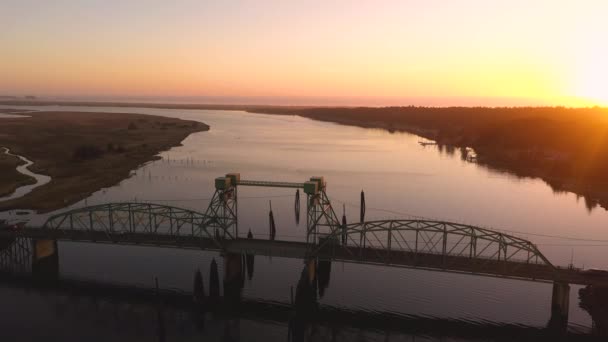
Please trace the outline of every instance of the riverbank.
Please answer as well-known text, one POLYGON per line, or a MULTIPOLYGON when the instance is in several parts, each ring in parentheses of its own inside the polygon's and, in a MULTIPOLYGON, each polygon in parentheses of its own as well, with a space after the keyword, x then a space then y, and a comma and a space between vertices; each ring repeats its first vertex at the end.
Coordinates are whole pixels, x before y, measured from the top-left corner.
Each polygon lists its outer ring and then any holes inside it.
POLYGON ((472 147, 476 151, 478 163, 495 171, 506 172, 521 177, 541 178, 557 192, 571 192, 584 197, 586 206, 590 210, 598 205, 608 209, 608 153, 608 108, 523 107, 519 108, 465 108, 387 107, 383 108, 258 108, 249 110, 257 113, 287 115, 297 115, 317 120, 369 128, 385 129, 392 132, 401 131, 412 133, 434 141, 441 145, 456 147, 472 147))
MULTIPOLYGON (((16 154, 25 156, 35 163, 29 169, 36 173, 48 175, 52 178, 51 182, 37 188, 25 196, 11 200, 0 202, 0 211, 15 209, 30 209, 46 212, 61 208, 79 201, 98 190, 115 185, 129 176, 130 172, 146 162, 158 159, 158 153, 179 145, 189 134, 209 130, 208 126, 200 122, 140 114, 111 113, 63 112, 48 112, 27 113, 28 117, 0 119, 0 146, 5 146, 16 154)), ((13 190, 30 180, 25 180, 15 169, 19 162, 17 158, 4 158, 0 165, 3 176, 0 181, 0 189, 13 190)))
POLYGON ((5 155, 15 157, 19 159, 22 164, 16 167, 16 171, 26 177, 33 179, 34 181, 33 183, 22 185, 15 189, 11 194, 6 196, 0 197, 0 202, 4 202, 10 200, 19 198, 29 193, 38 187, 45 185, 51 181, 51 177, 46 175, 33 173, 29 168, 33 165, 32 161, 22 156, 16 155, 10 152, 9 148, 3 147, 2 148, 4 151, 5 155))
POLYGON ((362 127, 386 129, 391 132, 400 131, 412 133, 451 147, 471 147, 475 149, 478 163, 493 170, 513 174, 519 177, 541 178, 557 192, 571 192, 584 197, 586 205, 590 210, 598 204, 608 209, 608 154, 604 153, 608 148, 608 108, 527 107, 499 108, 473 107, 447 107, 443 108, 421 107, 334 107, 239 105, 177 104, 146 103, 43 101, 0 101, 0 104, 29 105, 104 106, 180 109, 241 110, 256 113, 283 115, 297 115, 317 120, 362 127))

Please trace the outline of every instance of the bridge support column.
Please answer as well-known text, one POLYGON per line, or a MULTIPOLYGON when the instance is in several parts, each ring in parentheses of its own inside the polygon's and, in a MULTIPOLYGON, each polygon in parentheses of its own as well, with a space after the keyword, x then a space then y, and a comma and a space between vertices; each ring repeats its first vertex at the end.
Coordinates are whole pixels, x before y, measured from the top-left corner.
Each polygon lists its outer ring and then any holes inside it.
POLYGON ((310 259, 305 261, 305 265, 302 271, 301 276, 296 289, 295 307, 297 312, 306 314, 310 312, 312 308, 316 307, 317 297, 317 276, 316 272, 317 268, 317 263, 315 259, 310 259))
POLYGON ((220 293, 220 282, 218 272, 218 268, 217 263, 213 257, 210 265, 209 282, 209 302, 212 308, 216 309, 219 301, 220 293))
POLYGON ((32 275, 48 280, 58 279, 59 275, 59 263, 57 241, 55 240, 32 240, 33 249, 32 258, 32 275))
POLYGON ((306 261, 306 269, 308 273, 308 278, 309 284, 313 284, 316 280, 317 279, 316 274, 317 265, 315 259, 310 259, 306 261))
POLYGON ((551 308, 551 318, 550 325, 556 328, 563 329, 567 328, 568 320, 570 293, 570 288, 569 284, 565 283, 558 282, 554 282, 553 286, 551 308))
POLYGON ((206 217, 210 218, 206 223, 206 230, 217 240, 228 238, 238 238, 238 216, 237 193, 237 185, 240 178, 239 174, 227 174, 226 177, 220 177, 216 178, 215 183, 216 190, 205 213, 206 217))
POLYGON ((307 259, 304 263, 300 278, 297 285, 294 304, 295 314, 290 316, 288 329, 289 341, 304 341, 306 333, 311 321, 316 315, 318 303, 317 299, 316 273, 316 260, 312 259, 307 259))
POLYGON ((326 289, 328 288, 330 280, 331 268, 331 260, 318 260, 317 271, 318 287, 319 297, 323 297, 326 289))
POLYGON ((243 259, 240 254, 232 253, 226 253, 224 256, 224 298, 226 303, 229 308, 234 309, 236 305, 240 302, 241 296, 241 290, 244 284, 243 259))
POLYGON ((339 235, 342 227, 340 222, 325 191, 326 187, 323 177, 312 177, 303 190, 307 195, 307 243, 323 245, 327 242, 334 240, 339 243, 339 235), (322 241, 320 239, 321 237, 329 239, 322 241))

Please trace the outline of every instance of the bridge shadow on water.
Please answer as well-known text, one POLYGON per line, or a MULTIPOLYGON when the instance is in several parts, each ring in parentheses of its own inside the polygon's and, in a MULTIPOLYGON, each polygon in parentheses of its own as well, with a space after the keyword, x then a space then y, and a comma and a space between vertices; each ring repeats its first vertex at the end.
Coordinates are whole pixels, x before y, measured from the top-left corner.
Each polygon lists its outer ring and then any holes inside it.
MULTIPOLYGON (((523 340, 528 341, 551 340, 598 340, 595 336, 564 330, 562 322, 549 321, 546 328, 531 327, 519 325, 404 315, 392 312, 378 312, 324 305, 319 303, 331 282, 331 262, 327 260, 306 260, 300 272, 299 282, 291 288, 291 300, 287 303, 272 302, 242 297, 245 280, 254 278, 255 256, 225 253, 211 262, 208 275, 193 269, 193 290, 186 292, 173 289, 164 289, 160 286, 142 287, 60 277, 56 242, 28 243, 16 240, 3 242, 3 255, 0 260, 3 271, 0 275, 0 294, 13 294, 16 298, 41 297, 44 303, 54 305, 56 313, 73 325, 87 319, 94 321, 94 329, 105 329, 99 318, 114 320, 111 326, 119 332, 139 327, 136 336, 148 336, 142 340, 166 341, 184 338, 217 341, 257 340, 259 336, 266 340, 311 341, 325 341, 380 340, 384 341, 419 340, 481 340, 488 341, 523 340), (223 275, 219 270, 218 263, 222 263, 223 275)), ((595 333, 605 336, 608 319, 608 289, 588 287, 580 291, 580 305, 592 315, 595 333)))

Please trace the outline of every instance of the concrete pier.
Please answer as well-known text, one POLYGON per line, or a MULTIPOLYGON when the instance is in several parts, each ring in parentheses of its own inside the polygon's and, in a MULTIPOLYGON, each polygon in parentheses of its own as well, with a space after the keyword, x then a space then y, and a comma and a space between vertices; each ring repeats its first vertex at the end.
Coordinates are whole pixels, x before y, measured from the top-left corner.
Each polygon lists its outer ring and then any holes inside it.
POLYGON ((211 262, 210 266, 209 285, 209 302, 212 306, 216 306, 219 300, 220 294, 220 283, 217 263, 214 257, 211 262))
POLYGON ((236 310, 241 300, 241 291, 244 284, 244 279, 243 258, 241 254, 231 253, 226 253, 224 256, 224 299, 226 308, 230 310, 236 310))
POLYGON ((563 329, 567 328, 568 320, 569 307, 570 295, 570 285, 566 283, 554 282, 553 286, 551 308, 551 325, 557 328, 563 329))
POLYGON ((32 271, 33 275, 46 280, 53 280, 59 278, 59 263, 57 241, 55 240, 40 239, 38 240, 32 240, 33 249, 32 262, 32 271))

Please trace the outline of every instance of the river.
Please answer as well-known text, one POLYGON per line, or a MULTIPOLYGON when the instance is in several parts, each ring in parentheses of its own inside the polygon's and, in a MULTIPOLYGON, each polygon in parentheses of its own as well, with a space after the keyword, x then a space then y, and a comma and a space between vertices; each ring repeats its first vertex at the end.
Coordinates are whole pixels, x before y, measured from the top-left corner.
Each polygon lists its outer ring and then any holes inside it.
POLYGON ((26 158, 22 156, 17 155, 10 153, 10 149, 2 147, 4 148, 0 148, 5 154, 17 157, 24 163, 16 168, 17 171, 27 176, 31 177, 35 179, 35 183, 19 187, 11 194, 0 198, 0 202, 9 200, 21 197, 32 191, 36 188, 46 184, 50 182, 51 178, 48 176, 40 174, 37 174, 29 170, 29 167, 34 163, 26 158))
MULTIPOLYGON (((578 267, 608 268, 608 214, 603 208, 594 208, 572 193, 556 193, 542 181, 496 172, 463 160, 458 150, 435 146, 421 146, 416 135, 338 125, 297 117, 254 114, 237 111, 152 109, 142 108, 31 106, 23 109, 119 112, 132 112, 198 120, 209 125, 211 130, 190 135, 180 147, 161 153, 162 159, 142 166, 120 184, 97 192, 85 200, 66 209, 113 201, 151 201, 204 211, 213 192, 215 178, 229 172, 240 172, 243 179, 302 182, 313 176, 324 176, 328 184, 327 192, 341 216, 343 203, 349 223, 358 220, 359 192, 366 191, 367 219, 422 217, 441 219, 497 229, 532 240, 552 263, 565 266, 572 261, 578 267)), ((533 327, 546 327, 550 315, 551 285, 545 284, 416 270, 334 263, 329 284, 319 304, 369 312, 388 312, 409 317, 426 317, 475 323, 512 324, 533 327)), ((207 280, 211 258, 222 259, 214 253, 173 249, 116 246, 74 243, 59 243, 61 276, 149 286, 157 276, 162 286, 192 291, 193 272, 200 268, 207 280)), ((239 224, 242 231, 250 228, 254 234, 265 235, 268 231, 268 207, 271 200, 277 227, 277 238, 298 239, 304 236, 305 223, 296 224, 293 211, 294 191, 268 188, 239 188, 239 224)), ((255 276, 244 283, 243 296, 252 299, 289 303, 290 288, 298 283, 303 261, 256 257, 255 276)), ((21 298, 30 305, 20 309, 35 319, 39 328, 44 330, 43 311, 36 310, 45 297, 0 286, 0 297, 21 298)), ((586 331, 591 327, 591 317, 578 306, 578 287, 572 286, 570 300, 570 329, 586 331)), ((53 320, 53 325, 76 325, 84 319, 78 315, 66 315, 53 320)), ((241 335, 252 333, 267 323, 254 320, 241 326, 241 335)), ((277 332, 277 336, 266 340, 284 340, 284 323, 275 323, 268 333, 277 332)), ((32 215, 31 224, 42 223, 46 216, 32 215)), ((117 332, 109 337, 119 339, 127 337, 117 332)), ((3 212, 0 218, 14 218, 3 212)), ((89 314, 100 318, 104 312, 89 314)))

